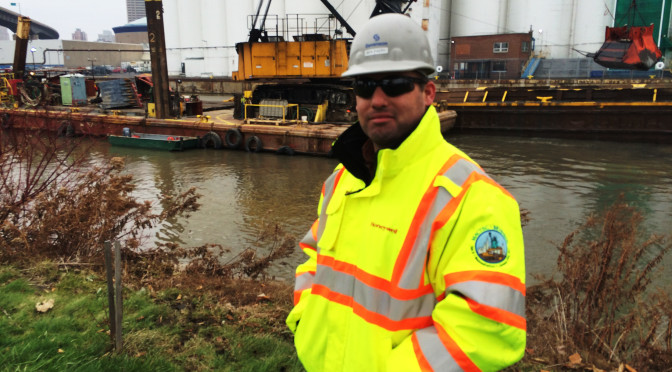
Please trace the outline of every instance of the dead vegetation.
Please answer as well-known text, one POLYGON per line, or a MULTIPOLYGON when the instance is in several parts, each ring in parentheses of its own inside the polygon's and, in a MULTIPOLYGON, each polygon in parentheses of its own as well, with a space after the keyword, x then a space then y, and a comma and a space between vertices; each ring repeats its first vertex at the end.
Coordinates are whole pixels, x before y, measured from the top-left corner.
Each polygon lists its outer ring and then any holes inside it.
POLYGON ((199 208, 199 196, 193 188, 179 195, 157 195, 162 212, 153 212, 151 201, 138 201, 132 194, 135 188, 132 175, 122 173, 124 162, 122 158, 114 158, 106 164, 91 164, 87 149, 76 139, 65 139, 42 133, 3 132, 0 141, 0 261, 28 264, 47 257, 65 266, 99 265, 103 262, 102 249, 104 241, 121 241, 125 273, 135 285, 152 285, 156 288, 184 274, 184 278, 176 280, 203 280, 214 277, 220 279, 256 279, 263 276, 274 261, 287 257, 294 250, 295 240, 274 224, 265 224, 260 235, 250 248, 232 256, 230 250, 220 245, 210 244, 193 248, 186 248, 171 244, 159 244, 149 247, 143 243, 146 232, 170 218, 191 213, 199 208))
POLYGON ((642 216, 637 209, 620 200, 600 217, 590 217, 586 223, 568 236, 558 247, 559 255, 557 263, 558 277, 540 277, 541 284, 528 288, 527 303, 528 329, 528 349, 526 360, 553 366, 595 370, 617 370, 660 371, 669 370, 672 365, 672 302, 669 293, 651 286, 660 264, 672 245, 662 236, 643 237, 642 216))

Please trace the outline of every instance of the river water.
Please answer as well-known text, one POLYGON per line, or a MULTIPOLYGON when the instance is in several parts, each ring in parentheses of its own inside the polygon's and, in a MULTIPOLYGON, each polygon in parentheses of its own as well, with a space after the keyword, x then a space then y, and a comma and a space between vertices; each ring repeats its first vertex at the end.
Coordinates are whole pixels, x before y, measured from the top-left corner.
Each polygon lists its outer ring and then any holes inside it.
MULTIPOLYGON (((609 142, 580 140, 457 134, 449 137, 449 141, 471 156, 496 180, 512 193, 523 208, 530 211, 531 220, 524 230, 528 279, 530 283, 532 273, 553 274, 557 256, 556 245, 592 213, 608 207, 623 193, 627 201, 641 209, 645 216, 643 230, 647 233, 672 235, 672 145, 609 142)), ((262 222, 279 224, 284 230, 300 240, 316 217, 318 199, 322 183, 337 164, 334 159, 304 156, 278 156, 273 154, 207 149, 173 153, 111 147, 101 140, 95 140, 94 153, 101 157, 121 156, 126 159, 127 170, 134 175, 138 186, 137 197, 150 200, 160 193, 175 195, 193 186, 202 194, 200 210, 187 219, 176 219, 153 231, 153 239, 180 243, 188 247, 217 242, 235 252, 247 247, 254 247, 262 222)), ((276 277, 289 280, 293 277, 293 268, 304 259, 297 246, 297 252, 271 271, 276 277)), ((672 278, 672 258, 668 257, 664 263, 665 277, 672 278)))

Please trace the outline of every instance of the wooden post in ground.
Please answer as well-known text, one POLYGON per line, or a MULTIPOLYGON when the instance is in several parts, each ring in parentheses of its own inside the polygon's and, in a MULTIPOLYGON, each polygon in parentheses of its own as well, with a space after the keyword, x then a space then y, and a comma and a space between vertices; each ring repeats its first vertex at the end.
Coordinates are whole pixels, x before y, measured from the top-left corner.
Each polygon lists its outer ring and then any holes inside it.
POLYGON ((122 341, 122 330, 123 308, 122 292, 121 269, 121 249, 120 244, 117 240, 115 243, 115 284, 116 288, 115 295, 116 299, 115 304, 115 349, 117 353, 121 352, 123 344, 122 341))
POLYGON ((121 250, 119 242, 115 242, 114 247, 114 262, 112 258, 112 247, 110 241, 104 241, 104 254, 107 282, 109 311, 110 327, 110 334, 111 338, 114 342, 115 352, 121 352, 123 344, 122 339, 123 301, 122 296, 121 267, 121 250))
POLYGON ((107 283, 108 300, 109 310, 110 332, 111 339, 114 340, 116 333, 116 327, 115 329, 116 321, 115 309, 114 292, 114 270, 111 251, 111 243, 108 241, 104 241, 104 256, 106 273, 107 283))

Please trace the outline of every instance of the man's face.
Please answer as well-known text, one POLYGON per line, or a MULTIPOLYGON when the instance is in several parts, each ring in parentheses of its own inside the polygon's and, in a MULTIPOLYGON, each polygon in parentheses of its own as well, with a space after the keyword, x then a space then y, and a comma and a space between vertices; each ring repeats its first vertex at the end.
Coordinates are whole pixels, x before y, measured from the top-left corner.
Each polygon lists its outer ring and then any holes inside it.
MULTIPOLYGON (((415 128, 423 116, 428 106, 432 104, 436 91, 436 87, 432 81, 428 81, 424 86, 415 82, 412 90, 397 96, 392 97, 385 93, 379 85, 370 97, 362 97, 358 95, 356 99, 357 103, 356 107, 360 124, 364 132, 372 141, 377 149, 398 147, 415 128)), ((387 79, 392 80, 396 77, 420 78, 419 74, 412 72, 393 73, 366 75, 357 78, 363 80, 374 80, 378 81, 387 79)))

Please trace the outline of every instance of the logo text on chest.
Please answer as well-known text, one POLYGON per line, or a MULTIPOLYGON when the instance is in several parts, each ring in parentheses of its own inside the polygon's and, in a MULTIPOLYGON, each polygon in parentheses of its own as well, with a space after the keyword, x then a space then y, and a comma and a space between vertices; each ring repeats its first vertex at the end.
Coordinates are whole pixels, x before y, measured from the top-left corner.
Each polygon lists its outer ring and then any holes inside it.
POLYGON ((396 229, 395 229, 371 222, 371 226, 376 228, 390 232, 391 232, 394 234, 396 234, 398 230, 396 229))

